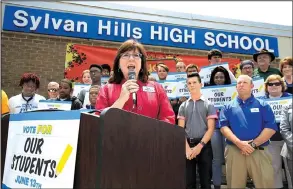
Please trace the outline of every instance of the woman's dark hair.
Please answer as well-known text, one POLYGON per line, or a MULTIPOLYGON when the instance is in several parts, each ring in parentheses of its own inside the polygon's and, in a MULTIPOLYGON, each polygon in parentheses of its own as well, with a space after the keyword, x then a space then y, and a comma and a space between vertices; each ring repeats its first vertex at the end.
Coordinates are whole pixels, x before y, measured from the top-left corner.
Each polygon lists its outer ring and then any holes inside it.
POLYGON ((225 80, 224 85, 228 85, 231 84, 231 78, 230 80, 229 72, 222 66, 217 66, 211 73, 210 82, 210 86, 216 85, 214 81, 214 76, 215 78, 216 73, 221 72, 224 74, 225 80))
POLYGON ((21 86, 22 87, 24 83, 27 83, 31 81, 36 84, 36 86, 37 90, 40 86, 40 80, 38 76, 36 74, 32 73, 24 73, 21 78, 20 81, 19 86, 21 86))
POLYGON ((67 83, 69 85, 70 89, 72 89, 73 85, 71 80, 67 79, 62 79, 60 82, 60 86, 62 82, 63 83, 67 83))
POLYGON ((119 48, 115 58, 114 60, 113 69, 113 76, 109 78, 109 83, 111 83, 120 84, 124 77, 122 72, 119 67, 120 58, 122 54, 128 51, 137 50, 138 50, 141 55, 141 70, 140 70, 138 75, 138 79, 143 82, 146 83, 148 79, 148 74, 146 58, 146 52, 142 44, 141 44, 135 40, 131 39, 126 41, 119 47, 119 48))

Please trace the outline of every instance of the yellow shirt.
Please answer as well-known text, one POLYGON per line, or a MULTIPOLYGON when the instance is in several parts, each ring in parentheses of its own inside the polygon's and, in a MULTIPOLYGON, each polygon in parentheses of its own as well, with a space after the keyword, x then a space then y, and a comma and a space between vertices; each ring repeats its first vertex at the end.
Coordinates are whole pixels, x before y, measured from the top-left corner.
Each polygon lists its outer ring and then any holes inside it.
POLYGON ((2 97, 2 102, 1 105, 2 103, 1 114, 9 113, 7 112, 9 112, 8 97, 6 93, 2 90, 2 94, 1 99, 2 97))

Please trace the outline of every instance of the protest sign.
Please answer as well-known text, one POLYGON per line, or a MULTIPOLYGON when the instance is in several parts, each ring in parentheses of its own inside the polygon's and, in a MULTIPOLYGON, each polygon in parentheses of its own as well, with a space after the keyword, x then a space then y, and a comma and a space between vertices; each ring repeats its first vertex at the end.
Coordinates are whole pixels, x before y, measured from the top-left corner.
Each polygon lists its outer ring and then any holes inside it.
POLYGON ((73 188, 74 175, 79 128, 80 116, 80 111, 76 110, 74 111, 30 112, 31 113, 15 114, 11 114, 10 118, 4 172, 2 187, 15 188, 73 188))
POLYGON ((234 99, 237 94, 237 92, 235 96, 236 89, 235 87, 236 85, 234 84, 230 84, 232 85, 221 85, 211 86, 205 87, 201 89, 202 95, 212 103, 217 108, 219 108, 230 102, 234 99))
POLYGON ((173 99, 177 98, 177 90, 178 82, 174 80, 172 81, 171 79, 170 81, 158 82, 161 84, 165 91, 169 99, 173 99))
POLYGON ((188 97, 190 96, 189 89, 188 91, 186 80, 178 80, 177 83, 178 87, 177 85, 177 97, 188 97))
POLYGON ((221 64, 216 64, 202 67, 199 73, 199 74, 201 78, 203 84, 204 82, 204 86, 205 85, 209 84, 212 70, 215 70, 213 69, 219 66, 222 66, 228 70, 229 70, 229 64, 227 63, 219 63, 221 64))
MULTIPOLYGON (((167 76, 166 80, 170 81, 177 80, 186 80, 187 76, 186 72, 169 72, 167 76)), ((160 81, 158 76, 157 72, 152 72, 151 75, 152 76, 158 81, 160 81)))
POLYGON ((39 110, 50 109, 67 110, 71 110, 71 108, 72 102, 70 101, 61 101, 45 100, 40 100, 39 103, 38 108, 39 110))
POLYGON ((84 84, 76 83, 75 85, 74 83, 74 88, 72 96, 74 96, 78 97, 79 94, 81 90, 86 89, 86 91, 89 91, 89 89, 91 85, 89 84, 84 84))
POLYGON ((101 76, 101 86, 105 86, 103 85, 107 84, 108 81, 110 77, 103 76, 102 78, 101 76))
POLYGON ((286 97, 275 99, 264 99, 270 106, 273 111, 273 114, 274 112, 276 122, 279 123, 280 121, 282 110, 283 106, 287 105, 292 104, 292 96, 288 96, 290 97, 286 97))

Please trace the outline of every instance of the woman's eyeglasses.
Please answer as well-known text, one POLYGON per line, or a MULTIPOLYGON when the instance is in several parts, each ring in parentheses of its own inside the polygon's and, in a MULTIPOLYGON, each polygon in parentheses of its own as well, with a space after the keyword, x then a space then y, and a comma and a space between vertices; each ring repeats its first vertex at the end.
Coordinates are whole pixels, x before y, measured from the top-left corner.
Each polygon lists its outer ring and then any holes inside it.
POLYGON ((137 54, 131 54, 125 53, 127 54, 123 54, 122 53, 121 58, 126 59, 130 59, 131 56, 135 59, 137 60, 141 58, 142 56, 143 55, 139 53, 137 54))
POLYGON ((273 85, 277 86, 281 86, 283 84, 280 82, 276 82, 278 83, 267 83, 268 86, 275 86, 273 85))
POLYGON ((59 90, 57 89, 48 89, 48 92, 57 92, 59 90))

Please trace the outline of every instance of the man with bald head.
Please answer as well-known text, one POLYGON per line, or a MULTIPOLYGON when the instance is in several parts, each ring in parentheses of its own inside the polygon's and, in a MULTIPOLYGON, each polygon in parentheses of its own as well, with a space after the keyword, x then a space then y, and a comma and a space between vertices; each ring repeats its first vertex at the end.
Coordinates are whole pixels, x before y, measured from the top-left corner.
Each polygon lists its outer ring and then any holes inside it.
POLYGON ((253 85, 252 78, 247 75, 240 75, 237 80, 236 89, 238 93, 238 96, 223 108, 220 113, 219 126, 223 135, 225 136, 227 145, 225 151, 226 170, 227 188, 246 188, 247 175, 253 180, 255 188, 274 188, 274 175, 271 156, 268 150, 269 140, 278 129, 272 109, 265 101, 255 98, 252 93, 253 85))
POLYGON ((47 88, 48 92, 48 100, 56 100, 58 98, 59 94, 59 84, 56 82, 53 81, 49 83, 47 88))
POLYGON ((184 64, 185 63, 180 61, 176 63, 176 71, 179 72, 185 72, 186 68, 186 65, 184 64))

